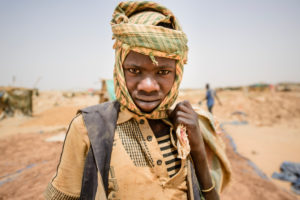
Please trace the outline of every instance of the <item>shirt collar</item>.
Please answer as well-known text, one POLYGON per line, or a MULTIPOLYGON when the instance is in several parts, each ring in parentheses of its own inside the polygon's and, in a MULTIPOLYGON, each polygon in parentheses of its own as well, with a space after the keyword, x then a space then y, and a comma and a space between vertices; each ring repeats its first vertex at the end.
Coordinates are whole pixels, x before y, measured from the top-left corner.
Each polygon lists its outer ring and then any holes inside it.
POLYGON ((130 119, 134 117, 134 114, 127 109, 125 108, 123 109, 121 109, 118 116, 117 125, 118 125, 125 122, 130 120, 130 119))
MULTIPOLYGON (((131 112, 126 108, 122 108, 119 113, 118 119, 117 121, 117 125, 121 124, 122 123, 126 122, 133 118, 134 118, 139 121, 139 119, 146 119, 145 117, 141 116, 139 116, 131 112)), ((168 125, 173 128, 173 124, 171 122, 167 117, 166 119, 162 119, 162 121, 168 125)))
MULTIPOLYGON (((131 112, 127 109, 125 108, 121 108, 121 110, 120 110, 117 122, 117 125, 121 124, 128 121, 133 118, 135 118, 138 122, 141 119, 147 120, 146 119, 144 116, 139 116, 131 112)), ((173 128, 174 129, 172 122, 167 118, 166 119, 162 119, 162 121, 171 127, 170 132, 170 134, 171 142, 176 149, 177 149, 176 140, 176 135, 175 137, 172 133, 173 128)))

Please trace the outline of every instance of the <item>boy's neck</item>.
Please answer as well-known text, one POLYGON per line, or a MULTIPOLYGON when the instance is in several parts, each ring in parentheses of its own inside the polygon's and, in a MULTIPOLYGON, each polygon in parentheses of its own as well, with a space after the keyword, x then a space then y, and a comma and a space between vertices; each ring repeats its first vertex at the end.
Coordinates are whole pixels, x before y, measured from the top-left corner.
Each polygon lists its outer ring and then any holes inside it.
POLYGON ((158 120, 148 119, 148 122, 156 138, 159 137, 161 137, 169 134, 170 128, 170 127, 161 120, 158 120))

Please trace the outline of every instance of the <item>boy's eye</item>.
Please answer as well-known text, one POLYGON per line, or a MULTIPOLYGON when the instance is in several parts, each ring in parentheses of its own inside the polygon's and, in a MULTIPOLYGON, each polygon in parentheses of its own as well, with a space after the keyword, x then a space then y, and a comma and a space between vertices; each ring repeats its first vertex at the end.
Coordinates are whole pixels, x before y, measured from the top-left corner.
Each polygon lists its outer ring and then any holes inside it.
POLYGON ((162 70, 158 71, 158 74, 161 75, 166 75, 170 73, 170 71, 168 70, 162 70))
POLYGON ((136 74, 140 73, 140 70, 135 68, 129 68, 128 71, 132 73, 136 74))

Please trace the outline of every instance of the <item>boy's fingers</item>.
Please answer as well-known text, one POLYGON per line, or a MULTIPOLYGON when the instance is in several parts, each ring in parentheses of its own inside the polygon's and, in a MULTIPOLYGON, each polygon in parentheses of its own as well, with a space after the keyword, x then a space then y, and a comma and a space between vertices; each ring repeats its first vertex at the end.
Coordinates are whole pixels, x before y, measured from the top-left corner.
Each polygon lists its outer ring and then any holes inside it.
POLYGON ((173 110, 172 109, 168 109, 167 111, 167 115, 170 117, 171 117, 173 110))

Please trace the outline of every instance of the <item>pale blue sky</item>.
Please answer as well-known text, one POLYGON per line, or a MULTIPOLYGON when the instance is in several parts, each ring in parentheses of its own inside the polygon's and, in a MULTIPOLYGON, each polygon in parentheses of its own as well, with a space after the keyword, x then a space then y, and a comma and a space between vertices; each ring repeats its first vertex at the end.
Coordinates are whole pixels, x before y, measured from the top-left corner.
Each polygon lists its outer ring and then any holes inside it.
MULTIPOLYGON (((209 82, 213 87, 243 85, 261 82, 275 83, 285 81, 300 82, 300 0, 213 0, 209 1, 191 0, 160 0, 159 2, 169 8, 175 13, 188 37, 189 53, 189 59, 185 69, 182 88, 203 88, 205 83, 209 82)), ((111 0, 86 1, 70 0, 61 1, 53 0, 44 1, 38 0, 0 0, 0 85, 8 85, 12 83, 12 77, 16 76, 16 85, 30 88, 39 77, 42 77, 37 86, 41 89, 83 89, 100 87, 97 81, 101 78, 112 78, 114 59, 112 35, 109 22, 113 11, 119 1, 111 0)))

